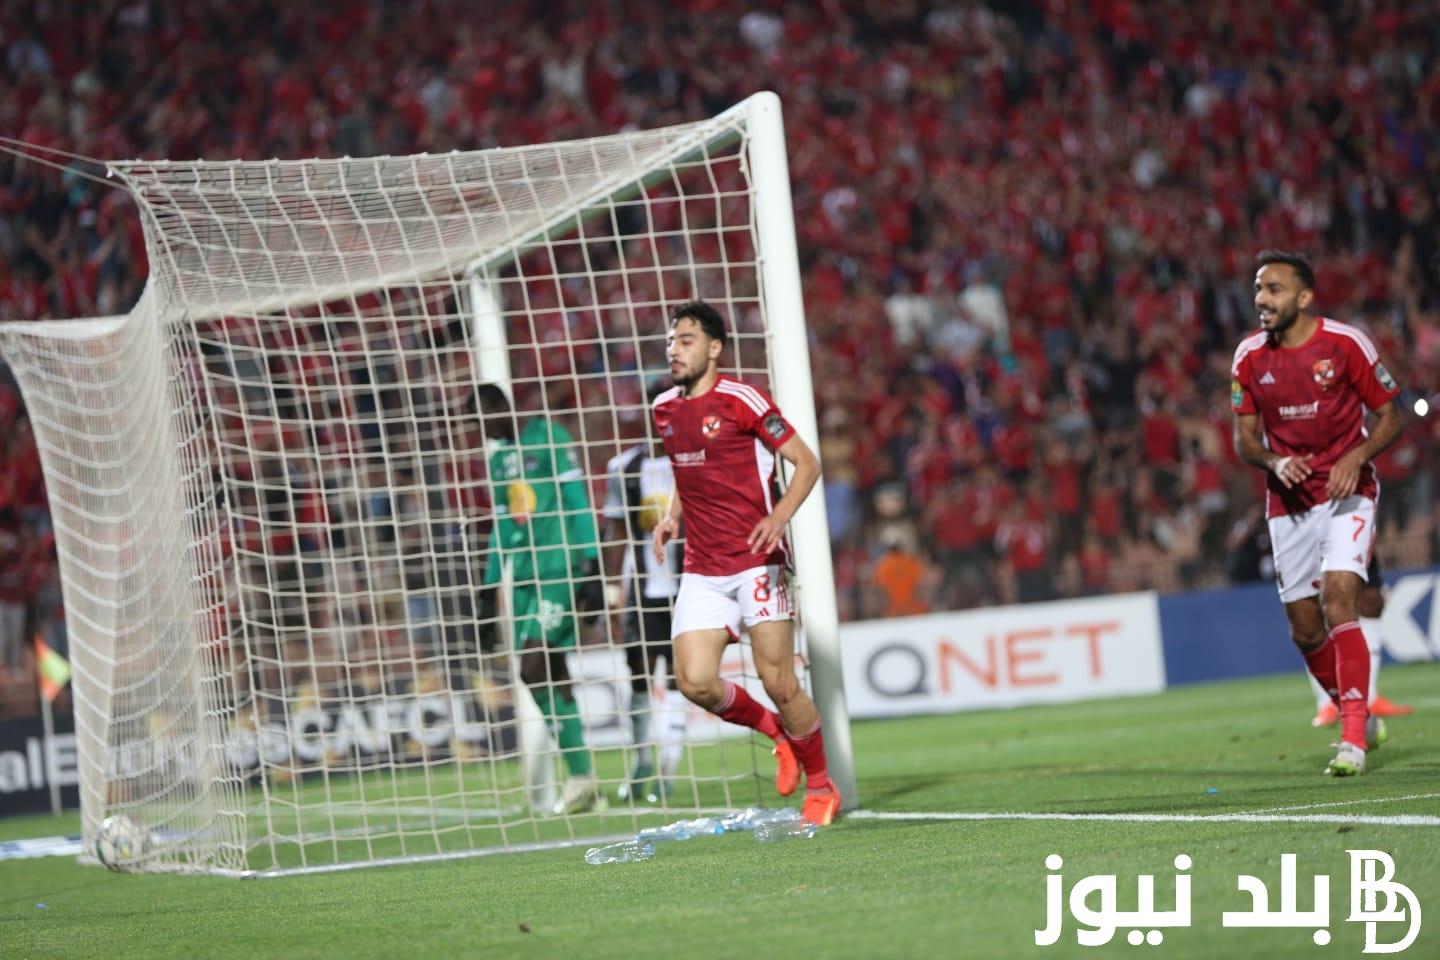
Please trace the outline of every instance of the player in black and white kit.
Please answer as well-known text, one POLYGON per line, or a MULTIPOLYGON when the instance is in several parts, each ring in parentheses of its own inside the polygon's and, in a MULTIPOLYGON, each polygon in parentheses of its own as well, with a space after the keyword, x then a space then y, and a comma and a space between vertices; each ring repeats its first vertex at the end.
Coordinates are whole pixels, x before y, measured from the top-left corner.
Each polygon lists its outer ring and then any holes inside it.
MULTIPOLYGON (((688 704, 676 687, 671 632, 671 612, 680 581, 680 545, 673 541, 667 546, 664 562, 657 560, 651 547, 651 534, 657 522, 667 514, 674 491, 674 477, 670 459, 649 439, 628 448, 607 463, 607 491, 602 513, 608 523, 605 537, 607 570, 620 572, 623 584, 611 599, 612 605, 623 608, 624 649, 632 683, 631 719, 635 761, 629 780, 617 789, 620 800, 643 799, 655 804, 667 790, 683 752, 688 704), (664 704, 657 732, 652 688, 660 658, 665 659, 664 704), (657 738, 659 750, 658 782, 655 755, 657 738)), ((651 393, 665 389, 659 384, 651 393)))

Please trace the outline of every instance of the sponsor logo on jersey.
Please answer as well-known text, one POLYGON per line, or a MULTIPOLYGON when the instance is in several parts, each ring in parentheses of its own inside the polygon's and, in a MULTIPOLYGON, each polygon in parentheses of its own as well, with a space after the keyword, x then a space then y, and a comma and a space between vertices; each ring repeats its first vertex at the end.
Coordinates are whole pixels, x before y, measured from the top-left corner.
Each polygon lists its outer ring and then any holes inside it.
POLYGON ((1333 362, 1329 357, 1315 362, 1312 366, 1312 375, 1315 382, 1323 391, 1328 391, 1335 386, 1336 371, 1333 362))
POLYGON ((1396 382, 1382 362, 1377 361, 1374 368, 1375 375, 1380 384, 1388 391, 1394 391, 1398 388, 1396 382))
POLYGON ((1303 420, 1315 418, 1318 414, 1319 401, 1313 401, 1307 404, 1281 405, 1277 408, 1279 416, 1285 420, 1303 420))
POLYGON ((704 437, 708 438, 716 434, 720 430, 721 424, 720 416, 715 415, 706 415, 701 422, 701 431, 704 437))
POLYGON ((538 505, 538 496, 534 488, 529 484, 522 481, 515 481, 506 486, 506 500, 510 514, 518 522, 525 522, 530 515, 534 513, 538 505))
POLYGON ((1243 388, 1239 380, 1232 380, 1231 395, 1232 408, 1239 409, 1243 404, 1244 395, 1243 388))
POLYGON ((1273 385, 1276 381, 1272 372, 1267 370, 1258 381, 1262 385, 1273 385))
POLYGON ((672 457, 673 464, 677 467, 692 467, 704 465, 706 461, 706 450, 703 449, 699 451, 689 452, 677 452, 672 457))
POLYGON ((763 426, 764 430, 774 439, 778 441, 786 433, 786 425, 782 418, 777 414, 772 413, 764 419, 763 426))

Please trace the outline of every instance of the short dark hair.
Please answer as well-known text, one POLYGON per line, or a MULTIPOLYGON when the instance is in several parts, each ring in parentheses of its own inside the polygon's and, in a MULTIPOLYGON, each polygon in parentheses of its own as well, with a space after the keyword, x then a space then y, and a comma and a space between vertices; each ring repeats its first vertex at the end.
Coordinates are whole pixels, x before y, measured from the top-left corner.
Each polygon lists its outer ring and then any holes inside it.
POLYGON ((511 409, 509 400, 503 389, 496 384, 491 382, 477 384, 469 398, 464 411, 467 416, 493 416, 509 413, 511 409))
POLYGON ((1303 288, 1315 289, 1315 274, 1312 266, 1307 257, 1300 253, 1274 249, 1261 250, 1257 257, 1255 268, 1257 272, 1266 266, 1274 264, 1284 264, 1292 267, 1301 280, 1303 288))
POLYGON ((692 300, 676 306, 670 313, 670 324, 672 328, 682 319, 690 319, 699 325, 706 335, 725 344, 727 337, 724 320, 715 308, 703 300, 692 300))

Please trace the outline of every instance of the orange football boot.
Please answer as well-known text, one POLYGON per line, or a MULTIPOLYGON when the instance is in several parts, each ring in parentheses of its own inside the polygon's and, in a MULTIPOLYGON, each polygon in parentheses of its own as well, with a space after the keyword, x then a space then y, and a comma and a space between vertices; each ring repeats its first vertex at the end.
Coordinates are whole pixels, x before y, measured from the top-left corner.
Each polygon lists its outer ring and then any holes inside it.
POLYGON ((1318 708, 1317 712, 1311 722, 1313 727, 1325 727, 1332 726, 1340 720, 1340 712, 1338 706, 1332 702, 1328 701, 1318 708))
POLYGON ((841 794, 832 785, 829 791, 807 795, 802 808, 802 819, 809 821, 819 826, 829 826, 841 808, 841 794))
POLYGON ((798 787, 800 776, 799 766, 792 747, 788 740, 783 739, 776 741, 772 752, 777 762, 775 784, 777 792, 782 796, 791 796, 798 787))
POLYGON ((1382 695, 1377 695, 1370 705, 1370 712, 1376 716, 1385 717, 1403 716, 1412 714, 1414 710, 1413 706, 1397 704, 1382 695))

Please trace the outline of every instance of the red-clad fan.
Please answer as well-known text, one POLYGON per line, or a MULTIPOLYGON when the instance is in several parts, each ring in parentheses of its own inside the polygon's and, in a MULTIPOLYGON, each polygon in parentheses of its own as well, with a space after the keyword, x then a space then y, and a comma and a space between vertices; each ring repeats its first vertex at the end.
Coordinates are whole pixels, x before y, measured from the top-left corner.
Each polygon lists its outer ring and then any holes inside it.
POLYGON ((672 310, 667 351, 675 386, 654 399, 654 425, 673 466, 676 492, 667 514, 655 527, 653 538, 657 559, 677 532, 683 515, 686 532, 683 573, 672 620, 677 680, 684 696, 727 721, 753 728, 775 741, 778 792, 788 796, 798 785, 797 758, 807 777, 803 818, 827 826, 840 808, 841 796, 828 778, 818 710, 795 676, 792 602, 789 588, 790 556, 784 528, 820 477, 818 459, 761 389, 719 372, 718 362, 727 340, 724 320, 710 304, 694 300, 672 310), (738 639, 741 623, 749 631, 757 672, 779 714, 764 708, 739 685, 720 679, 719 668, 726 645, 738 639), (791 462, 795 472, 783 497, 776 485, 777 456, 791 462))
POLYGON ((1309 671, 1340 707, 1343 738, 1326 772, 1341 777, 1365 772, 1367 750, 1384 741, 1384 723, 1369 712, 1370 662, 1366 640, 1357 618, 1357 600, 1365 583, 1373 544, 1379 486, 1372 460, 1400 436, 1404 422, 1395 400, 1399 390, 1368 337, 1356 327, 1310 314, 1315 284, 1313 269, 1304 256, 1267 250, 1258 257, 1254 300, 1262 330, 1240 342, 1231 371, 1235 449, 1245 461, 1267 472, 1267 512, 1277 583, 1295 644, 1304 655, 1309 671), (1366 409, 1377 414, 1372 434, 1365 430, 1366 409))

